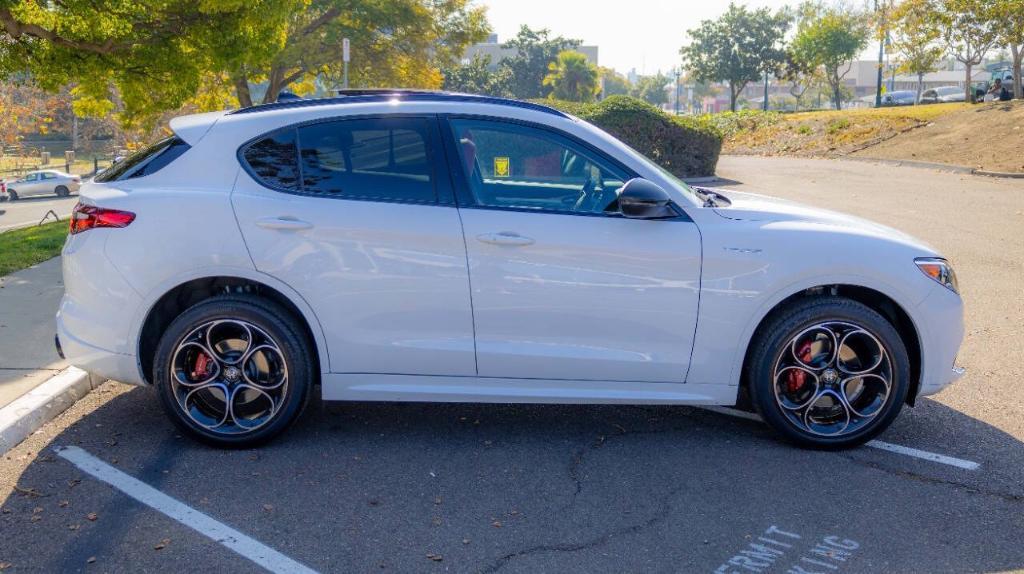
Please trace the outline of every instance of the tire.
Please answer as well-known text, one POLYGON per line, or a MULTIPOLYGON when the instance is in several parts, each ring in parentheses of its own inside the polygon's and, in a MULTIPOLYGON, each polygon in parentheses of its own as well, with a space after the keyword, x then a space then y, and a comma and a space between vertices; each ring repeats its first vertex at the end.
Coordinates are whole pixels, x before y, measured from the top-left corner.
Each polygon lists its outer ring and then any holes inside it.
POLYGON ((65 186, 62 185, 55 188, 55 192, 58 197, 69 197, 70 193, 69 189, 65 186))
POLYGON ((770 426, 788 440, 804 447, 833 450, 854 447, 869 441, 887 428, 900 412, 909 390, 910 372, 908 353, 896 329, 881 314, 860 303, 839 296, 806 298, 772 314, 752 340, 753 350, 749 363, 746 381, 754 407, 770 426))
POLYGON ((188 309, 172 322, 159 341, 155 355, 152 378, 166 413, 180 430, 194 439, 214 446, 228 448, 247 448, 264 443, 287 429, 299 416, 307 404, 316 374, 310 346, 300 324, 287 310, 272 302, 258 297, 227 295, 205 300, 188 309), (231 397, 233 407, 228 410, 226 397, 231 397))
POLYGON ((8 189, 8 197, 9 201, 15 201, 19 199, 19 197, 16 191, 12 189, 8 189))

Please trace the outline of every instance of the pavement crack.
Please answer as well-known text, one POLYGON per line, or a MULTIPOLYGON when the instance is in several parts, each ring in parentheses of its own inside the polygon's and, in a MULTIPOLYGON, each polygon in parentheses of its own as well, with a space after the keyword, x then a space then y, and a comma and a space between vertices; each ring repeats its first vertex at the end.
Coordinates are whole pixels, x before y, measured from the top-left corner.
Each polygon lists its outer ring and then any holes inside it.
POLYGON ((1007 493, 976 487, 962 482, 929 476, 906 470, 889 468, 876 462, 860 460, 852 456, 843 457, 858 465, 889 474, 897 477, 904 478, 931 485, 947 486, 973 494, 978 494, 1014 503, 1024 503, 1024 495, 1007 493))
POLYGON ((677 487, 670 490, 664 497, 656 512, 651 517, 644 521, 630 526, 617 529, 596 536, 585 541, 574 543, 568 542, 557 544, 543 544, 532 546, 516 551, 508 553, 500 557, 491 564, 478 571, 482 574, 491 574, 500 570, 513 560, 530 555, 548 553, 572 553, 596 548, 604 545, 619 537, 637 534, 666 520, 671 514, 671 500, 683 487, 677 487))

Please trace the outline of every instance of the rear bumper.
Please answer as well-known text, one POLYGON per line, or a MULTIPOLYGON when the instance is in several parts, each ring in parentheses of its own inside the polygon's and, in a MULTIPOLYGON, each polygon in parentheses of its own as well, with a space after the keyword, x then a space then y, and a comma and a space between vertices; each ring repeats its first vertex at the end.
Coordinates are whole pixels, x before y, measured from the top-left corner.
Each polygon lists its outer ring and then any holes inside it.
POLYGON ((56 342, 58 346, 58 351, 71 364, 99 377, 137 385, 144 385, 139 373, 138 361, 136 355, 121 354, 91 345, 75 337, 67 331, 58 313, 56 342))

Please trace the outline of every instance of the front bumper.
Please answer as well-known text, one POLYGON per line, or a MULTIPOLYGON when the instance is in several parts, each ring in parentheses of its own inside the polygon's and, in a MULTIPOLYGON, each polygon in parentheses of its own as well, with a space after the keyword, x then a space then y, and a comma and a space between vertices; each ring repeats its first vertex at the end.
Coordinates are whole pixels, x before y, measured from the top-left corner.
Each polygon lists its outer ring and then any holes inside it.
POLYGON ((962 300, 959 295, 940 285, 936 285, 932 292, 919 304, 915 317, 921 341, 922 359, 921 381, 918 396, 926 396, 936 394, 965 375, 966 370, 955 363, 964 337, 964 310, 962 300))

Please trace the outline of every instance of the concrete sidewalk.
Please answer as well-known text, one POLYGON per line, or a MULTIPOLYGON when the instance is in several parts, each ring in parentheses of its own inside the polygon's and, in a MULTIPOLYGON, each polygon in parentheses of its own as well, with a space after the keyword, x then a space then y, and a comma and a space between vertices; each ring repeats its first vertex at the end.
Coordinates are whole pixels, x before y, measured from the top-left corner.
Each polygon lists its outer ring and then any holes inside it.
POLYGON ((55 324, 54 317, 64 290, 61 273, 61 261, 58 257, 26 269, 0 278, 0 408, 4 407, 67 367, 67 363, 57 356, 54 345, 55 324))

